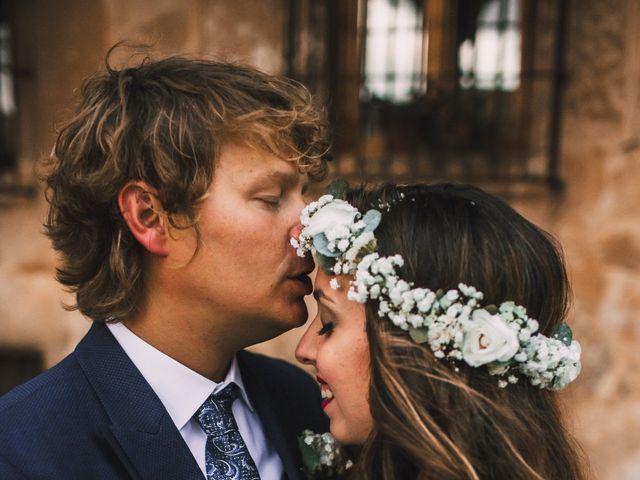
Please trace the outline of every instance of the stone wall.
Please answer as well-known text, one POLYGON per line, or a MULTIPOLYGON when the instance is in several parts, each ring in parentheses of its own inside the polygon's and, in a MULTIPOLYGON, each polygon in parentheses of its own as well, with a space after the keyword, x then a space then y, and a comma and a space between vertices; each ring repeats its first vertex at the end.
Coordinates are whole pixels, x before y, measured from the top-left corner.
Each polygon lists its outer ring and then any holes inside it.
POLYGON ((568 408, 574 416, 577 432, 591 456, 592 465, 597 478, 640 478, 640 321, 640 214, 637 207, 640 202, 640 98, 640 3, 633 0, 573 0, 570 4, 572 14, 568 42, 568 80, 563 123, 562 177, 567 180, 567 193, 552 224, 565 248, 574 290, 573 321, 584 348, 584 372, 574 391, 575 403, 568 408))
MULTIPOLYGON (((557 236, 564 246, 575 298, 570 320, 584 347, 584 374, 563 396, 573 429, 584 446, 597 479, 640 479, 640 355, 637 346, 640 341, 640 323, 635 319, 640 309, 640 216, 637 211, 640 200, 640 70, 640 4, 635 0, 571 0, 566 68, 568 73, 562 124, 561 176, 568 184, 564 196, 555 199, 544 193, 512 199, 516 208, 557 236)), ((108 0, 85 2, 81 0, 33 1, 23 2, 33 23, 32 78, 21 91, 28 107, 21 125, 21 169, 33 182, 33 166, 38 156, 50 151, 55 122, 67 115, 72 97, 82 78, 101 67, 107 49, 119 40, 147 42, 166 53, 189 52, 242 60, 274 73, 283 72, 285 0, 187 1, 108 0)), ((72 301, 53 280, 56 259, 40 229, 46 208, 42 200, 0 200, 0 346, 34 346, 44 351, 47 367, 55 363, 70 351, 89 325, 79 314, 62 310, 61 303, 72 301)), ((293 360, 293 347, 303 330, 299 329, 260 346, 258 350, 293 360)))

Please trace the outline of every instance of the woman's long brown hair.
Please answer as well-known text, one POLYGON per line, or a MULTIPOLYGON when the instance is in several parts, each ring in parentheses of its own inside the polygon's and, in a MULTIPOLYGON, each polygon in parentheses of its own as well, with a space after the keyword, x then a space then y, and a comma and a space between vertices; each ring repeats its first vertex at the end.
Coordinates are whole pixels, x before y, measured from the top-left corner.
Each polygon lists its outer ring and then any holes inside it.
MULTIPOLYGON (((557 394, 531 386, 526 378, 506 388, 498 388, 497 379, 484 369, 452 364, 435 358, 427 346, 414 343, 407 334, 377 314, 377 302, 369 301, 367 305, 367 333, 370 344, 371 365, 370 406, 375 426, 359 457, 353 473, 356 478, 377 479, 585 479, 581 451, 563 426, 557 394)), ((456 288, 459 282, 474 286, 485 294, 485 304, 497 304, 509 300, 526 307, 529 315, 539 321, 541 333, 548 335, 565 318, 570 298, 569 287, 560 249, 549 235, 522 217, 504 202, 474 187, 444 184, 401 187, 386 186, 374 191, 360 189, 351 193, 349 200, 362 211, 390 204, 377 231, 378 249, 381 255, 401 254, 406 262, 400 275, 416 285, 434 290, 456 288)))

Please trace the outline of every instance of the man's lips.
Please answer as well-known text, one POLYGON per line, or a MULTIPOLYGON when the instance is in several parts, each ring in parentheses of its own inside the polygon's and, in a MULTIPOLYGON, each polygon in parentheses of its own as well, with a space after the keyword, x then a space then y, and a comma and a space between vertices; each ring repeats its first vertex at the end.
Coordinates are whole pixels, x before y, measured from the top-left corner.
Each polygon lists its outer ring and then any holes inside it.
POLYGON ((310 295, 313 291, 313 284, 309 276, 303 274, 293 277, 289 277, 288 280, 292 281, 299 285, 304 295, 310 295))

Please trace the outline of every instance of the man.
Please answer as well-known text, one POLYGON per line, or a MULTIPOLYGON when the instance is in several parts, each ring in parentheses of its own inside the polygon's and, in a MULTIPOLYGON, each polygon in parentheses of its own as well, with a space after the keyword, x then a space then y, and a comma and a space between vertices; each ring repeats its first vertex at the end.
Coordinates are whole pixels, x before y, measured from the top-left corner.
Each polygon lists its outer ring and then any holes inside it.
POLYGON ((94 479, 119 478, 165 479, 226 478, 298 479, 302 477, 297 437, 303 429, 326 430, 318 389, 310 377, 287 363, 243 351, 246 347, 274 337, 305 322, 307 313, 303 297, 311 292, 311 259, 299 259, 287 241, 296 231, 306 185, 326 173, 324 125, 306 90, 298 84, 245 67, 173 57, 120 70, 111 68, 85 82, 76 116, 62 128, 50 161, 46 193, 51 206, 45 228, 62 260, 57 279, 76 293, 77 308, 94 322, 73 353, 53 368, 0 399, 0 478, 94 479))

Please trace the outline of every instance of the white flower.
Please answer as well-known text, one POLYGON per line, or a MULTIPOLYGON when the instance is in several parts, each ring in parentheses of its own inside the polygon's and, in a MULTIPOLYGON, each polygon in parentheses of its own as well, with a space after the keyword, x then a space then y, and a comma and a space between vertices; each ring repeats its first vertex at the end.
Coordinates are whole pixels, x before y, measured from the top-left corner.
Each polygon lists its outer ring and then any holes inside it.
POLYGON ((317 205, 322 206, 326 205, 326 204, 331 202, 334 198, 332 195, 328 194, 324 194, 316 201, 318 202, 311 202, 313 203, 317 203, 317 205))
POLYGON ((364 304, 367 300, 367 296, 366 291, 357 291, 352 288, 348 292, 347 296, 349 300, 364 304))
POLYGON ((490 314, 485 309, 473 311, 472 319, 468 324, 464 337, 462 349, 464 361, 472 367, 479 366, 497 361, 502 362, 508 361, 517 353, 519 346, 517 332, 515 332, 502 322, 499 316, 490 314))
POLYGON ((344 238, 340 240, 337 245, 338 249, 342 252, 346 251, 349 246, 349 240, 344 238))
POLYGON ((359 213, 357 209, 347 202, 343 200, 336 199, 320 208, 310 219, 304 233, 309 237, 313 237, 318 234, 332 232, 336 234, 344 233, 345 228, 348 236, 349 227, 359 213))
POLYGON ((482 300, 483 298, 483 294, 482 292, 478 292, 475 287, 466 285, 467 284, 461 283, 458 286, 458 287, 461 293, 466 297, 471 298, 469 299, 482 300))
POLYGON ((340 288, 340 284, 338 280, 335 277, 330 280, 330 287, 335 290, 341 289, 340 288))
POLYGON ((383 316, 389 312, 390 312, 389 302, 388 304, 388 302, 383 300, 383 301, 380 302, 379 307, 379 311, 382 315, 380 316, 383 316))
POLYGON ((433 292, 429 291, 424 298, 417 303, 417 307, 419 311, 424 313, 428 312, 431 308, 435 299, 435 295, 433 292))

